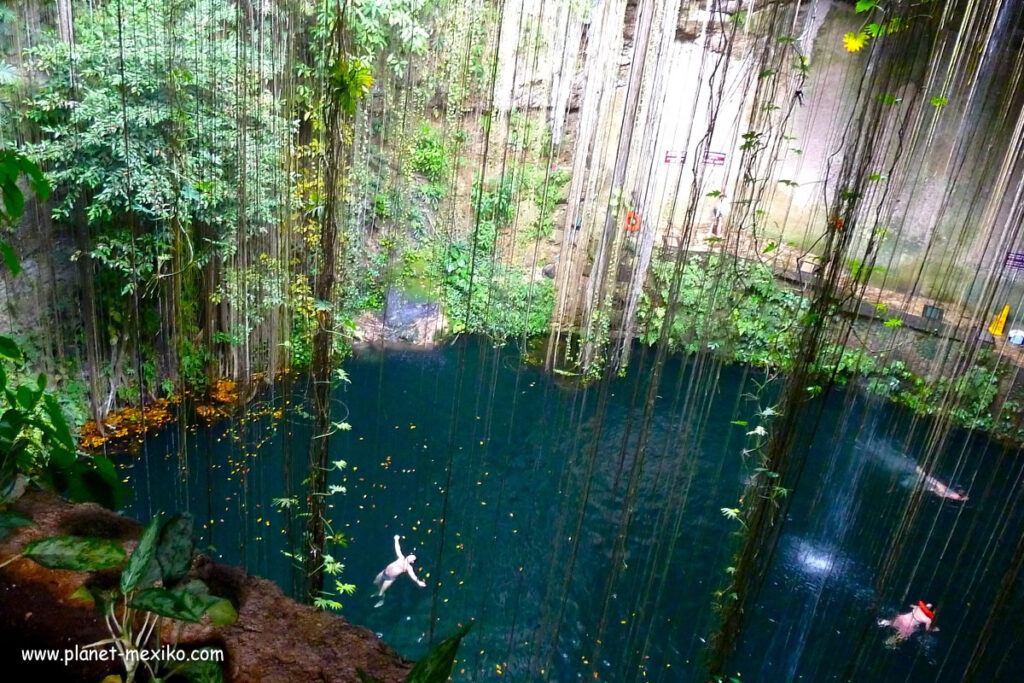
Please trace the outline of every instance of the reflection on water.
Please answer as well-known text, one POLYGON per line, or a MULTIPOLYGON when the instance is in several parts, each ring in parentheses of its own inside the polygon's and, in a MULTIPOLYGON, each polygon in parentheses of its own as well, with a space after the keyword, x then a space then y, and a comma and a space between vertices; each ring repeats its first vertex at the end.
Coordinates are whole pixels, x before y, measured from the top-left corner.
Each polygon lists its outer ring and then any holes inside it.
POLYGON ((795 552, 795 561, 803 568, 805 572, 813 576, 827 575, 831 570, 835 561, 835 550, 828 548, 816 548, 805 541, 799 540, 795 552))
MULTIPOLYGON (((331 472, 328 484, 339 488, 328 508, 332 527, 350 540, 334 553, 345 566, 342 580, 358 585, 357 594, 340 598, 345 618, 368 627, 409 658, 422 655, 432 632, 443 637, 468 620, 476 621, 460 658, 459 680, 510 680, 611 680, 700 681, 702 651, 715 622, 711 593, 723 585, 737 527, 720 510, 734 507, 752 466, 742 454, 760 408, 742 368, 725 367, 715 378, 697 377, 681 360, 669 360, 659 387, 634 500, 626 497, 638 447, 648 360, 641 353, 626 377, 582 387, 521 364, 515 350, 470 340, 431 352, 367 351, 345 366, 351 381, 335 398, 352 429, 332 436, 332 460, 346 460, 346 469, 331 472), (400 577, 378 609, 372 579, 394 556, 392 535, 402 534, 402 549, 417 556, 417 573, 430 587, 422 589, 400 577), (622 556, 615 556, 616 536, 627 529, 622 556)), ((968 453, 986 499, 964 508, 925 497, 916 516, 906 517, 911 491, 902 484, 923 456, 908 435, 908 420, 885 405, 837 395, 825 402, 768 578, 750 611, 735 665, 743 680, 961 680, 1010 558, 1022 517, 1012 486, 1014 459, 960 435, 935 462, 943 477, 968 453), (928 637, 935 655, 923 656, 914 644, 888 652, 876 613, 925 597, 938 606, 941 632, 928 637), (890 576, 878 573, 889 557, 897 558, 890 576)), ((208 427, 169 430, 148 444, 148 459, 129 464, 133 482, 153 497, 134 501, 134 515, 144 518, 157 509, 192 510, 203 546, 222 561, 244 565, 291 591, 297 577, 285 553, 300 537, 300 521, 281 499, 300 495, 310 435, 308 420, 273 391, 262 398, 263 412, 208 427)), ((990 681, 1022 664, 1013 627, 1000 621, 988 649, 1000 652, 987 670, 990 681)))

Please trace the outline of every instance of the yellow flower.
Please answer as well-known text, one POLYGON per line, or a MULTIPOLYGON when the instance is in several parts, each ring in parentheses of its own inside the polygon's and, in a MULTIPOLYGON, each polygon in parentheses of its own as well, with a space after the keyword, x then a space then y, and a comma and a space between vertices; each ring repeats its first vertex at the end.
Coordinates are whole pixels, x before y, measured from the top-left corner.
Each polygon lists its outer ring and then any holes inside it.
POLYGON ((864 30, 857 33, 845 33, 843 39, 843 43, 848 52, 852 53, 860 51, 868 42, 870 37, 864 30))

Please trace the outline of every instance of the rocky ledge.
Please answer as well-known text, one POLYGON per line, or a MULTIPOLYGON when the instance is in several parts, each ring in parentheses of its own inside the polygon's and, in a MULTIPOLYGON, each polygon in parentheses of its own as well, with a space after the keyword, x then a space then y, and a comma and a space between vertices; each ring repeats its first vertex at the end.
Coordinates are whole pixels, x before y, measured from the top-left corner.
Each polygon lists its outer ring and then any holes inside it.
MULTIPOLYGON (((368 630, 348 623, 341 617, 321 612, 287 598, 277 586, 266 580, 214 562, 202 555, 196 557, 191 574, 208 585, 213 594, 229 598, 235 604, 239 617, 234 625, 220 627, 205 623, 187 625, 177 633, 178 644, 186 650, 208 645, 225 651, 224 680, 243 682, 360 681, 359 670, 382 683, 403 681, 412 667, 368 630)), ((87 581, 116 583, 117 569, 110 574, 49 570, 28 559, 18 559, 0 569, 0 659, 4 664, 4 677, 14 680, 101 681, 105 676, 120 673, 119 666, 100 662, 74 662, 67 666, 61 663, 23 662, 21 651, 26 648, 74 649, 109 637, 101 617, 95 608, 71 596, 87 581)), ((34 519, 35 526, 16 529, 0 542, 0 564, 18 553, 29 541, 56 535, 96 536, 121 541, 129 552, 136 544, 143 528, 138 523, 93 504, 71 504, 51 494, 36 492, 23 496, 11 509, 34 519)), ((169 623, 163 634, 165 638, 172 636, 169 623)))

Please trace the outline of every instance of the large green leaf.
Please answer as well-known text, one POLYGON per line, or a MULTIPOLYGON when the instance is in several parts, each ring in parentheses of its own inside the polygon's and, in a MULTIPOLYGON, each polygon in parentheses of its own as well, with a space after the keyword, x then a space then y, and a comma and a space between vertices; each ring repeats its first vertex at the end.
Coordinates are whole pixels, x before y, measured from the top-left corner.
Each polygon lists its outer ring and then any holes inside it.
POLYGON ((78 457, 76 453, 57 447, 50 448, 51 464, 54 464, 58 456, 62 459, 61 469, 49 468, 45 474, 49 475, 50 487, 76 502, 96 502, 109 509, 118 510, 131 491, 126 484, 119 478, 112 462, 104 456, 78 457))
POLYGON ((75 443, 60 406, 55 397, 51 394, 44 395, 44 407, 50 422, 54 436, 63 446, 74 451, 75 443))
POLYGON ((211 622, 216 626, 226 626, 234 624, 237 620, 238 616, 237 611, 232 603, 228 600, 224 598, 217 598, 214 596, 216 601, 212 603, 206 608, 206 613, 210 618, 211 622))
POLYGON ((0 356, 20 363, 23 359, 22 352, 14 340, 6 336, 0 336, 0 356))
POLYGON ((16 397, 18 405, 21 409, 27 413, 31 413, 35 408, 41 396, 41 392, 37 392, 27 385, 23 385, 17 388, 16 397))
POLYGON ((125 560, 125 552, 120 543, 109 539, 71 536, 57 536, 34 541, 26 545, 21 553, 46 568, 80 571, 94 571, 118 566, 125 560))
POLYGON ((130 557, 126 567, 122 572, 120 584, 122 592, 128 594, 137 588, 154 559, 157 542, 162 523, 162 515, 159 511, 153 518, 145 530, 136 548, 130 557))
POLYGON ((204 583, 192 580, 188 585, 173 589, 159 588, 147 588, 139 591, 129 603, 130 607, 147 611, 170 618, 191 622, 199 622, 203 616, 209 612, 212 622, 217 625, 224 625, 232 623, 237 619, 237 614, 233 606, 227 600, 209 595, 204 583))
POLYGON ((21 217, 24 207, 25 200, 23 194, 15 182, 6 180, 0 183, 0 189, 5 210, 8 217, 11 221, 16 221, 21 217))
POLYGON ((154 613, 161 616, 188 622, 198 622, 205 612, 206 606, 192 595, 180 589, 154 588, 141 589, 129 603, 129 607, 154 613))
POLYGON ((4 539, 11 529, 24 527, 34 525, 34 522, 29 518, 23 515, 13 512, 5 511, 0 513, 0 542, 4 539))
POLYGON ((40 168, 33 162, 23 155, 19 155, 18 166, 28 179, 33 191, 41 202, 48 200, 51 192, 51 186, 40 168))
POLYGON ((84 462, 91 464, 91 480, 90 484, 93 495, 92 500, 104 505, 113 510, 119 510, 132 492, 118 474, 112 461, 105 456, 93 456, 84 462))
POLYGON ((9 216, 15 220, 20 217, 24 203, 24 198, 16 184, 20 174, 26 175, 33 190, 40 200, 45 201, 49 198, 51 187, 45 176, 37 165, 21 153, 9 150, 0 152, 0 187, 3 193, 3 200, 9 216))
POLYGON ((440 642, 418 661, 406 679, 406 683, 445 683, 451 675, 459 645, 462 639, 470 630, 472 624, 467 624, 459 629, 456 634, 440 642))
POLYGON ((212 624, 220 626, 229 625, 237 621, 237 613, 233 605, 226 599, 211 595, 208 588, 204 582, 197 579, 193 579, 183 586, 181 590, 193 596, 204 604, 206 613, 210 617, 212 624))
POLYGON ((161 533, 156 552, 156 558, 161 576, 165 585, 171 584, 180 580, 187 574, 191 567, 194 552, 193 529, 193 521, 191 516, 186 513, 174 516, 165 523, 161 533))
POLYGON ((12 276, 15 276, 19 274, 21 270, 20 262, 16 253, 7 241, 3 240, 0 240, 0 256, 2 256, 3 261, 11 272, 12 276))
POLYGON ((0 511, 0 528, 7 529, 24 527, 34 525, 34 522, 28 517, 15 512, 5 511, 0 511))

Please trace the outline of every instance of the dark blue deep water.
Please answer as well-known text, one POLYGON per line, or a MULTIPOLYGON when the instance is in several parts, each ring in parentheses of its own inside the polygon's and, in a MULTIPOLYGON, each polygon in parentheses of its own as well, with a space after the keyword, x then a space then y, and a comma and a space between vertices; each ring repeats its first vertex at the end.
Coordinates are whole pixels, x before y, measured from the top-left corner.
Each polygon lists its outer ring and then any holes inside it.
MULTIPOLYGON (((362 351, 344 366, 349 381, 336 393, 335 418, 352 426, 331 437, 332 458, 348 465, 330 473, 329 483, 345 489, 330 496, 330 523, 349 543, 329 550, 345 566, 340 579, 357 585, 355 595, 339 597, 346 619, 370 628, 407 658, 422 656, 429 643, 471 620, 476 622, 460 653, 457 680, 702 681, 702 651, 715 623, 712 603, 735 551, 737 524, 722 513, 737 504, 753 463, 742 451, 756 445, 755 426, 771 421, 757 414, 771 404, 770 389, 755 397, 764 378, 737 367, 713 367, 673 357, 664 366, 653 407, 644 410, 653 353, 639 352, 626 376, 584 386, 523 363, 517 349, 465 340, 434 351, 362 351), (429 587, 421 590, 403 576, 377 608, 372 577, 394 558, 392 536, 398 533, 429 587)), ((1023 459, 978 437, 939 431, 876 399, 838 391, 808 406, 796 448, 803 466, 767 579, 750 610, 733 668, 742 681, 958 681, 975 661, 977 680, 1014 680, 1022 667, 1021 589, 1013 570, 1023 527, 1019 488, 1023 459), (939 631, 890 648, 874 622, 920 599, 936 604, 939 631), (914 492, 914 463, 927 463, 937 477, 971 494, 965 505, 914 492)), ((137 495, 129 512, 143 520, 158 510, 189 511, 196 517, 200 546, 216 558, 270 578, 293 595, 301 577, 286 554, 298 541, 311 427, 301 402, 306 380, 297 380, 289 394, 280 385, 259 396, 241 413, 212 425, 183 423, 149 439, 141 456, 126 463, 137 495), (291 496, 301 503, 292 510, 273 501, 291 496)))

